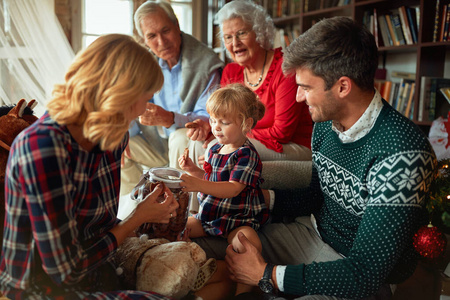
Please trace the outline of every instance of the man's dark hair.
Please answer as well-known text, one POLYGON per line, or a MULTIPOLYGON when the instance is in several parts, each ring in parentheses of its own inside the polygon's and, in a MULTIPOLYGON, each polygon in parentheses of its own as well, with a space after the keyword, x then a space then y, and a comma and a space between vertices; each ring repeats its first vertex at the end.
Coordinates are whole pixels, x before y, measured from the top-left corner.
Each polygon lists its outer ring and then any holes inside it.
POLYGON ((373 89, 375 72, 378 66, 378 49, 373 35, 364 27, 358 24, 349 17, 334 17, 321 20, 300 36, 286 49, 284 56, 284 61, 282 66, 284 74, 293 74, 299 68, 304 68, 308 69, 316 76, 323 78, 325 82, 326 90, 329 90, 340 77, 346 76, 353 80, 357 86, 364 90, 368 90, 373 89))

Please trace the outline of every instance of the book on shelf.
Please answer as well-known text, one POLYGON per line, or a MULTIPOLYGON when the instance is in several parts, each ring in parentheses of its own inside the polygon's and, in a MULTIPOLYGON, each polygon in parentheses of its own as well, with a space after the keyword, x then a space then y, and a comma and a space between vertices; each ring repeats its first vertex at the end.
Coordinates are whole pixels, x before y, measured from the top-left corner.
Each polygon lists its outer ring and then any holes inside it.
POLYGON ((450 110, 450 106, 447 101, 447 100, 444 96, 440 91, 441 88, 450 87, 450 78, 441 78, 439 77, 432 80, 431 95, 431 104, 433 105, 434 113, 433 118, 429 120, 434 120, 440 116, 447 116, 450 110))
POLYGON ((450 4, 448 4, 443 6, 443 15, 442 13, 443 19, 442 17, 441 32, 440 41, 449 41, 449 35, 450 15, 450 4))
POLYGON ((290 15, 292 15, 299 14, 301 10, 301 6, 302 2, 301 0, 290 0, 290 7, 289 11, 290 15))
POLYGON ((417 27, 417 31, 420 27, 420 19, 421 13, 420 8, 421 7, 417 6, 413 9, 415 10, 416 21, 417 27))
POLYGON ((413 38, 413 43, 418 43, 418 18, 416 15, 416 9, 411 7, 405 7, 407 15, 409 25, 410 25, 412 40, 413 38))
POLYGON ((406 72, 396 71, 391 71, 391 76, 393 77, 406 79, 411 80, 415 80, 416 75, 415 74, 415 73, 406 72))
POLYGON ((411 28, 409 24, 408 18, 405 5, 398 8, 399 14, 400 19, 403 31, 405 38, 406 44, 410 45, 414 44, 414 43, 411 32, 411 28))
POLYGON ((385 81, 383 85, 382 84, 381 92, 380 92, 383 99, 385 99, 388 103, 390 100, 390 95, 392 87, 392 81, 385 81))
POLYGON ((421 76, 420 87, 419 107, 418 114, 418 121, 429 121, 429 108, 431 85, 431 77, 427 76, 421 76))
POLYGON ((408 97, 407 105, 404 114, 405 116, 411 119, 413 119, 412 114, 413 108, 412 101, 414 97, 415 91, 415 82, 412 82, 410 87, 410 91, 408 97))
POLYGON ((402 93, 401 103, 399 108, 398 111, 403 114, 406 115, 405 113, 407 105, 408 105, 408 101, 411 90, 412 82, 406 82, 405 81, 404 86, 402 93))
POLYGON ((404 45, 406 44, 402 28, 402 23, 401 25, 400 19, 398 14, 392 14, 390 18, 391 18, 391 20, 395 36, 396 39, 398 43, 398 45, 404 45))
POLYGON ((378 16, 378 24, 379 22, 381 37, 382 35, 383 45, 386 47, 393 46, 393 42, 391 37, 389 31, 387 24, 387 19, 386 21, 385 15, 382 15, 378 16))
POLYGON ((396 110, 403 114, 405 112, 409 96, 409 94, 411 90, 411 85, 413 82, 409 80, 405 79, 401 79, 398 97, 396 106, 396 110))
POLYGON ((386 14, 385 16, 386 22, 388 29, 389 34, 392 40, 393 46, 397 46, 400 45, 398 40, 396 37, 395 31, 394 27, 393 22, 391 19, 391 15, 390 14, 386 14))
POLYGON ((439 23, 439 18, 440 0, 436 0, 435 13, 434 25, 433 36, 433 42, 436 42, 438 37, 439 23))
POLYGON ((304 5, 304 12, 314 11, 320 9, 321 5, 323 5, 323 0, 305 0, 304 5))
POLYGON ((442 10, 441 17, 441 22, 439 38, 438 40, 440 41, 444 41, 444 35, 445 25, 445 21, 447 13, 447 5, 444 5, 442 10))
POLYGON ((392 81, 384 80, 375 80, 374 86, 378 91, 383 99, 384 99, 388 102, 390 101, 390 97, 392 86, 392 81))
POLYGON ((363 24, 373 35, 374 36, 377 47, 381 46, 380 45, 379 43, 378 26, 378 14, 376 9, 372 9, 374 10, 365 10, 363 16, 363 24))
POLYGON ((395 101, 398 95, 398 94, 400 83, 396 82, 392 82, 392 85, 389 97, 389 101, 388 101, 391 106, 395 107, 395 101))
POLYGON ((371 30, 372 28, 372 34, 374 35, 377 47, 379 47, 379 43, 378 26, 378 15, 377 10, 375 7, 373 10, 372 18, 371 26, 372 24, 371 30))

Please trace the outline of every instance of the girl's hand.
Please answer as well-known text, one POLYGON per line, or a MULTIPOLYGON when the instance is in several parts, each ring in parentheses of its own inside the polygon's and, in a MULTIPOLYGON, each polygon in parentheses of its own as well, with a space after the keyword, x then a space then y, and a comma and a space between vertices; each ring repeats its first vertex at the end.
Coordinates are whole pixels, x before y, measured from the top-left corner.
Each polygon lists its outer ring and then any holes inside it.
POLYGON ((180 184, 181 187, 184 192, 196 192, 200 191, 199 189, 203 180, 187 174, 182 174, 180 178, 182 180, 183 180, 180 184))
POLYGON ((191 159, 183 154, 179 157, 178 162, 179 164, 181 169, 187 172, 189 172, 191 173, 197 170, 198 167, 197 167, 191 159))
POLYGON ((178 202, 174 198, 173 193, 164 184, 158 183, 152 192, 147 195, 137 206, 134 213, 143 219, 141 223, 145 223, 149 222, 154 223, 169 223, 170 218, 176 216, 176 210, 179 206, 178 202), (163 202, 158 202, 158 197, 163 194, 164 200, 163 202))

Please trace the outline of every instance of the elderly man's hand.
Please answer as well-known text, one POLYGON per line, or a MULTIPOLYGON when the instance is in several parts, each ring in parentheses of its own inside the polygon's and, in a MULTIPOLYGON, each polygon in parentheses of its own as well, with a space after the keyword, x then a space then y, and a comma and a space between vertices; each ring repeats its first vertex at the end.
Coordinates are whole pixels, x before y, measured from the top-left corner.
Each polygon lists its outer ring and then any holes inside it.
POLYGON ((169 128, 174 122, 174 112, 168 111, 161 107, 155 104, 151 103, 147 103, 146 111, 139 118, 140 123, 144 125, 151 126, 163 126, 169 128))
POLYGON ((209 137, 211 130, 209 123, 204 121, 200 119, 197 119, 192 122, 187 123, 185 126, 188 128, 187 135, 188 138, 194 141, 204 141, 209 137))

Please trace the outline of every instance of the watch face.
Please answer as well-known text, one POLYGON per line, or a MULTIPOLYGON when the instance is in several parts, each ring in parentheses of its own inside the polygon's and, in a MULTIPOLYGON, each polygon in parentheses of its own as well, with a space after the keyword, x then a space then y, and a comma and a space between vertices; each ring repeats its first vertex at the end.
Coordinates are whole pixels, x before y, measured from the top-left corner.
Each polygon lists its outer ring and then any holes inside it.
POLYGON ((259 284, 260 289, 265 293, 271 293, 273 289, 273 285, 267 280, 260 280, 258 286, 259 284))

